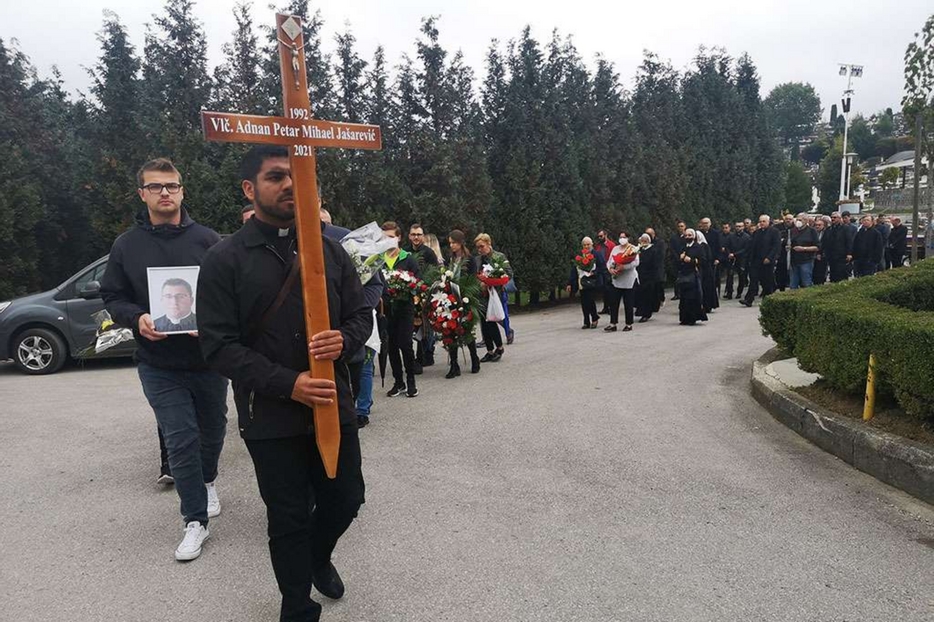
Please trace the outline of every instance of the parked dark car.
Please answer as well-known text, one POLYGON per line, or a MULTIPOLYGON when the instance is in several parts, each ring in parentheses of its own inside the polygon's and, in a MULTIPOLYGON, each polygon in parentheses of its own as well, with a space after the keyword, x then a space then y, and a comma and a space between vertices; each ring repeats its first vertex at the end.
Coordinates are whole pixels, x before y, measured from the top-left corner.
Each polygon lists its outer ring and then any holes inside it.
POLYGON ((69 359, 117 357, 131 356, 137 347, 133 340, 117 345, 99 354, 92 352, 98 326, 91 315, 105 308, 100 296, 100 282, 107 264, 106 256, 86 267, 54 289, 0 303, 0 360, 12 359, 18 368, 27 374, 49 374, 58 371, 69 359))

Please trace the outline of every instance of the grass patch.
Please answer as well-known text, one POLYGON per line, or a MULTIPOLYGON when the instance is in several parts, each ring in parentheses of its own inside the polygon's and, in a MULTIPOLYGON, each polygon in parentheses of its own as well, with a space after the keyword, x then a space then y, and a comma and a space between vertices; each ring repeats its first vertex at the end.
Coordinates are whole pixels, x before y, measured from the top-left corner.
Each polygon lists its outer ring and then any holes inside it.
MULTIPOLYGON (((934 447, 934 428, 916 418, 908 417, 892 396, 877 395, 873 420, 864 423, 873 428, 934 447)), ((793 389, 817 404, 835 413, 857 421, 862 421, 863 403, 864 396, 843 392, 834 388, 825 380, 821 379, 809 386, 793 389)))

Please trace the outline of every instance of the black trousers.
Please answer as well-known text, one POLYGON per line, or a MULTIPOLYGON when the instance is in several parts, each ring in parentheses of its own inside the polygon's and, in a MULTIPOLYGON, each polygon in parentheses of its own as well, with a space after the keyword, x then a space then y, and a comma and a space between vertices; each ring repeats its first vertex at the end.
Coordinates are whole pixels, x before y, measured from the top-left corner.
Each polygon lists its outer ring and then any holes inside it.
POLYGON ((748 303, 752 303, 761 287, 763 297, 767 296, 774 292, 775 288, 775 269, 773 265, 767 264, 762 264, 749 267, 749 280, 748 289, 744 300, 748 303))
POLYGON ((850 275, 850 265, 844 260, 832 260, 829 261, 830 277, 830 282, 840 282, 848 279, 850 275))
POLYGON ((660 304, 665 302, 666 299, 664 274, 661 279, 656 283, 658 298, 660 304))
POLYGON ((503 343, 498 322, 481 321, 481 333, 485 346, 488 351, 492 351, 495 349, 500 349, 503 347, 503 343))
MULTIPOLYGON (((599 317, 597 311, 595 299, 596 297, 596 290, 590 289, 581 289, 579 293, 580 295, 580 302, 584 320, 584 324, 589 324, 598 321, 599 317)), ((608 298, 609 292, 604 294, 604 305, 608 307, 608 298)))
POLYGON ((393 308, 387 319, 388 343, 389 349, 388 356, 394 380, 397 385, 405 384, 406 378, 414 378, 414 355, 413 346, 414 310, 410 308, 398 308, 393 308))
POLYGON ((858 260, 855 262, 855 275, 858 277, 869 276, 878 273, 878 263, 871 260, 858 260))
POLYGON ((773 272, 773 281, 779 290, 783 291, 790 285, 790 275, 786 257, 784 252, 773 272))
POLYGON ((611 296, 609 303, 610 319, 611 324, 618 324, 620 300, 622 300, 624 306, 625 320, 625 325, 632 325, 634 321, 634 311, 635 301, 634 288, 622 289, 614 287, 611 296))
POLYGON ((738 276, 738 286, 736 292, 736 297, 740 298, 747 284, 747 277, 745 268, 740 263, 721 263, 720 266, 723 271, 725 282, 725 295, 732 298, 734 290, 734 275, 738 276))
POLYGON ((826 283, 828 271, 828 264, 826 260, 820 259, 822 260, 815 260, 813 271, 813 285, 821 285, 826 283))
POLYGON ((365 490, 361 467, 361 453, 356 425, 342 425, 337 477, 332 480, 327 478, 313 435, 274 439, 245 441, 254 464, 259 489, 267 510, 269 546, 273 569, 282 598, 280 622, 304 622, 316 619, 321 607, 310 598, 313 571, 329 563, 338 540, 351 524, 364 500, 365 490))

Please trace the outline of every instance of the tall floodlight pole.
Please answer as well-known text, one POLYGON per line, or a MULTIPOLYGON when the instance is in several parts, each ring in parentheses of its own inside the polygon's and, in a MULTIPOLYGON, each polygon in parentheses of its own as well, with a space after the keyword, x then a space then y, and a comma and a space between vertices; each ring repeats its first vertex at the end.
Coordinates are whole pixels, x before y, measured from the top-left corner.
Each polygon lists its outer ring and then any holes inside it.
POLYGON ((839 200, 842 201, 849 199, 848 194, 846 180, 847 171, 848 133, 848 121, 851 102, 851 97, 853 93, 852 86, 852 79, 861 77, 863 69, 862 65, 840 64, 839 75, 847 77, 847 87, 843 95, 842 105, 844 120, 844 131, 841 166, 839 200))

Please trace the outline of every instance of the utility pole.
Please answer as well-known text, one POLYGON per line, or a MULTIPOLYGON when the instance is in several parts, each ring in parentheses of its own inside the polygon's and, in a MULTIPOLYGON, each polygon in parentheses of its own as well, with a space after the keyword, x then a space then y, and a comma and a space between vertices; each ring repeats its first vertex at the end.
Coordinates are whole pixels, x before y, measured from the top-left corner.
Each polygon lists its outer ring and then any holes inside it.
POLYGON ((845 76, 848 78, 847 85, 842 102, 842 107, 844 119, 844 130, 841 165, 840 182, 839 200, 844 201, 848 199, 847 169, 848 137, 848 121, 851 104, 851 97, 853 93, 852 86, 852 79, 861 77, 863 69, 862 65, 840 64, 839 76, 845 76))
MULTIPOLYGON (((919 222, 920 200, 921 156, 922 121, 923 110, 918 110, 916 117, 914 161, 913 198, 912 233, 911 265, 916 265, 918 258, 918 236, 920 224, 919 222)), ((928 184, 931 189, 931 179, 928 184)))

